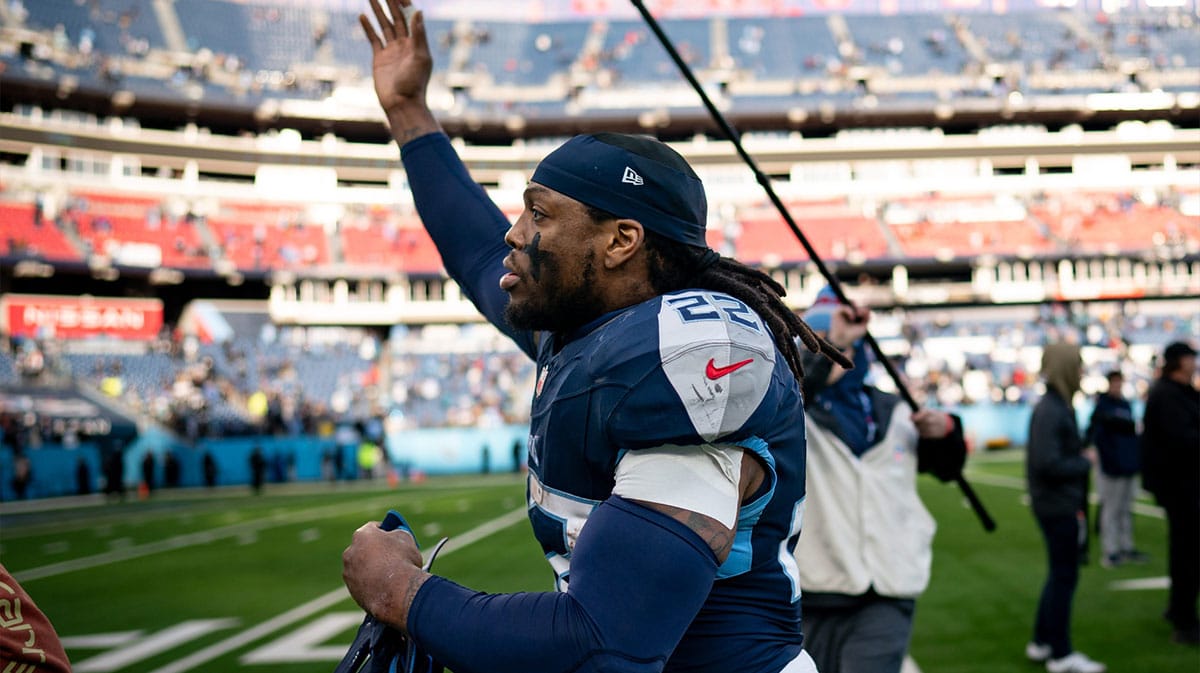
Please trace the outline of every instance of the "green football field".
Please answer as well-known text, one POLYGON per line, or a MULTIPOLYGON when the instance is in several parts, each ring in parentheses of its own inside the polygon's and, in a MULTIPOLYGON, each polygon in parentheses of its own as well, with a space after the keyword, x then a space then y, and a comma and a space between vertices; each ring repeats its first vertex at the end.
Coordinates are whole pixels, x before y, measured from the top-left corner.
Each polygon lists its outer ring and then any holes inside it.
MULTIPOLYGON (((523 482, 516 474, 435 479, 390 490, 381 484, 278 486, 257 497, 239 489, 154 494, 149 500, 107 504, 11 503, 0 509, 0 561, 15 575, 54 622, 78 673, 113 671, 176 673, 188 671, 330 672, 349 644, 362 615, 340 585, 340 554, 356 527, 394 507, 406 515, 425 544, 445 535, 452 539, 435 566, 438 572, 471 587, 491 591, 550 590, 552 576, 523 516, 523 482)), ((924 673, 1005 673, 1043 670, 1022 659, 1045 569, 1041 540, 1023 498, 1019 452, 973 458, 968 474, 1000 525, 993 535, 983 532, 955 487, 922 477, 922 495, 939 522, 932 585, 919 602, 911 654, 924 673)), ((1165 523, 1155 508, 1142 504, 1135 524, 1138 545, 1153 555, 1149 565, 1102 569, 1095 562, 1084 568, 1075 603, 1074 634, 1076 647, 1109 664, 1112 673, 1195 673, 1200 670, 1200 650, 1169 642, 1170 629, 1160 616, 1165 604, 1165 523)))

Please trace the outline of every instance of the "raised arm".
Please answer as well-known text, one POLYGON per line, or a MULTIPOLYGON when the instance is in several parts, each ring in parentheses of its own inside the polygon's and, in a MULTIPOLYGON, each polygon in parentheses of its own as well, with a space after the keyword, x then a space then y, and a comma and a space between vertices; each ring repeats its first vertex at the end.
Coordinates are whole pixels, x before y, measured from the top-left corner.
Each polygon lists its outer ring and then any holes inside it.
POLYGON ((466 170, 427 105, 426 94, 433 67, 422 12, 413 9, 409 0, 387 0, 386 10, 378 0, 369 1, 380 30, 376 31, 367 15, 360 15, 360 22, 372 50, 372 73, 376 92, 402 157, 417 209, 424 225, 438 249, 445 268, 480 312, 531 357, 535 356, 535 334, 512 329, 503 317, 508 298, 497 284, 505 272, 501 262, 509 250, 503 239, 510 223, 466 170))
POLYGON ((410 0, 387 0, 388 7, 386 11, 377 0, 370 0, 371 9, 380 27, 377 33, 366 15, 360 14, 359 19, 372 50, 372 75, 377 96, 389 123, 394 138, 400 146, 421 136, 441 132, 441 128, 427 105, 426 94, 432 70, 432 59, 428 46, 423 13, 412 8, 410 0), (410 17, 408 21, 402 19, 406 16, 410 17))

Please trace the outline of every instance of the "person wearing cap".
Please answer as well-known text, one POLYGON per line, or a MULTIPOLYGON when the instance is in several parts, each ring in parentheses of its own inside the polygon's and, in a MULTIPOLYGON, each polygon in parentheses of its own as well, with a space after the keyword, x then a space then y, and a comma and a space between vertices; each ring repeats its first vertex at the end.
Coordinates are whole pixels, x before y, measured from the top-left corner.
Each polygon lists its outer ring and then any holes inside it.
POLYGON ((825 287, 803 319, 853 360, 854 368, 849 371, 820 357, 805 357, 803 387, 808 456, 805 526, 795 552, 803 589, 805 645, 822 673, 900 673, 908 648, 917 598, 929 583, 935 523, 917 493, 917 474, 925 471, 946 482, 961 474, 967 452, 961 421, 953 415, 926 407, 914 413, 898 397, 868 384, 869 355, 865 342, 870 312, 841 305, 830 288, 825 287))
POLYGON ((1122 394, 1123 375, 1118 368, 1107 373, 1108 389, 1097 395, 1086 436, 1096 447, 1099 459, 1099 469, 1097 475, 1097 490, 1100 502, 1101 565, 1109 569, 1127 562, 1145 563, 1147 555, 1134 547, 1132 511, 1136 476, 1139 470, 1139 451, 1137 427, 1131 403, 1122 394))
POLYGON ((415 204, 448 272, 484 316, 538 363, 528 444, 527 506, 532 529, 555 574, 555 592, 483 594, 420 570, 421 557, 407 533, 381 531, 373 522, 360 527, 343 556, 343 578, 352 596, 370 615, 408 635, 417 646, 457 673, 689 670, 716 673, 810 673, 815 670, 801 643, 798 575, 793 554, 803 515, 805 451, 797 342, 851 364, 819 338, 779 300, 784 290, 768 276, 715 253, 705 243, 706 204, 703 185, 684 159, 664 144, 641 136, 601 133, 575 137, 541 160, 524 192, 524 211, 512 225, 467 172, 424 102, 432 66, 422 17, 406 0, 370 1, 378 27, 360 17, 372 49, 375 88, 401 153, 415 204))
POLYGON ((1164 349, 1160 376, 1149 389, 1143 420, 1142 450, 1143 460, 1143 484, 1165 511, 1168 527, 1168 565, 1170 584, 1167 610, 1164 615, 1174 627, 1172 638, 1178 642, 1194 645, 1200 642, 1200 621, 1197 614, 1197 602, 1200 591, 1200 392, 1194 385, 1197 351, 1187 342, 1173 342, 1164 349))
POLYGON ((1025 647, 1027 659, 1044 664, 1048 673, 1105 673, 1105 665, 1074 649, 1070 631, 1072 604, 1079 577, 1079 566, 1084 557, 1081 551, 1087 535, 1086 515, 1088 482, 1096 452, 1084 448, 1072 402, 1080 387, 1082 364, 1080 346, 1070 343, 1051 343, 1044 346, 1041 368, 1047 389, 1032 411, 1026 453, 1026 475, 1030 504, 1047 549, 1048 571, 1037 606, 1032 639, 1025 647))

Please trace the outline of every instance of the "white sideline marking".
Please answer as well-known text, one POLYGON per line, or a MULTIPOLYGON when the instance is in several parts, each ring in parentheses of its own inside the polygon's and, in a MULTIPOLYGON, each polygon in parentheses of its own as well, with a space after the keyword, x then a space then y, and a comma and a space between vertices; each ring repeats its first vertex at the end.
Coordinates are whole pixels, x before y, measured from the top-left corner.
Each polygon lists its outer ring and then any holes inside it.
POLYGON ((24 582, 128 560, 157 553, 210 543, 222 538, 255 534, 265 529, 362 511, 365 506, 360 502, 351 502, 299 511, 290 515, 284 512, 257 519, 208 530, 195 532, 140 545, 119 546, 107 552, 32 568, 12 573, 18 581, 24 582))
POLYGON ((133 663, 150 657, 211 632, 232 627, 239 622, 235 619, 210 619, 208 620, 192 620, 183 622, 153 635, 131 646, 103 653, 75 664, 73 670, 77 673, 106 673, 124 668, 133 663))
POLYGON ((243 656, 238 660, 243 664, 288 663, 327 661, 340 661, 346 654, 348 644, 343 644, 312 647, 311 643, 323 643, 331 637, 363 622, 363 613, 359 612, 339 612, 325 614, 311 623, 243 656))
POLYGON ((1165 576, 1159 577, 1152 577, 1131 579, 1111 582, 1108 587, 1113 590, 1162 590, 1169 589, 1170 585, 1170 578, 1165 576))
MULTIPOLYGON (((1027 487, 1025 479, 996 475, 985 474, 973 471, 967 475, 969 480, 988 485, 1024 491, 1027 487)), ((1138 502, 1134 502, 1132 506, 1133 513, 1152 518, 1165 519, 1164 510, 1160 507, 1138 502)), ((1090 497, 1090 502, 1097 502, 1097 495, 1093 492, 1090 497)))
MULTIPOLYGON (((306 618, 348 597, 348 592, 343 586, 251 628, 158 669, 150 673, 182 673, 223 655, 291 624, 306 618)), ((478 526, 457 537, 456 542, 448 543, 438 556, 444 556, 480 540, 516 522, 527 518, 527 510, 524 506, 478 526)))
POLYGON ((143 631, 139 630, 115 632, 60 638, 61 643, 65 649, 109 649, 123 645, 133 641, 142 635, 143 631))
POLYGON ((905 656, 900 673, 922 673, 915 661, 910 656, 905 656))
POLYGON ((178 673, 189 670, 236 649, 333 605, 350 596, 344 586, 330 592, 226 639, 153 671, 152 673, 178 673))

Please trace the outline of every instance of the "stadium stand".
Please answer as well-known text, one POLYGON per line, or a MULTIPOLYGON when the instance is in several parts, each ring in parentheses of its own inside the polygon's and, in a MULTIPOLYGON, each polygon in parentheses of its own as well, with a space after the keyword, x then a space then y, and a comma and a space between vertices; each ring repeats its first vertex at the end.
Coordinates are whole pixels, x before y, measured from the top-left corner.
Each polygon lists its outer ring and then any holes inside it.
POLYGON ((936 14, 914 14, 888 17, 878 16, 852 16, 847 18, 848 28, 856 48, 855 57, 865 64, 883 68, 892 75, 914 76, 941 73, 957 74, 963 72, 970 61, 970 56, 953 33, 944 16, 936 14))
POLYGON ((761 81, 786 80, 807 76, 820 76, 833 64, 840 61, 838 48, 824 17, 813 16, 774 20, 740 17, 728 18, 728 52, 736 68, 761 81))
POLYGON ((313 61, 315 51, 315 37, 312 11, 304 5, 279 3, 265 4, 240 3, 223 0, 193 0, 174 5, 191 50, 207 49, 216 54, 236 57, 244 69, 252 73, 260 71, 293 72, 297 65, 313 61))
POLYGON ((149 0, 95 0, 85 3, 74 0, 35 0, 21 5, 28 12, 27 25, 32 29, 50 32, 59 48, 70 45, 85 55, 95 52, 143 54, 151 48, 160 49, 167 46, 149 0))
POLYGON ((565 73, 579 55, 591 26, 585 21, 536 24, 520 24, 489 22, 474 22, 468 34, 471 68, 474 73, 487 75, 495 85, 543 86, 556 74, 565 73))
POLYGON ((61 260, 76 261, 82 259, 79 251, 75 249, 54 223, 38 215, 36 206, 32 203, 22 203, 0 202, 0 254, 18 257, 33 257, 51 260, 61 260))
POLYGON ((304 223, 301 205, 285 206, 265 204, 223 203, 219 212, 205 219, 205 223, 215 238, 223 257, 233 262, 239 270, 257 270, 330 264, 331 258, 326 234, 322 226, 304 223))
MULTIPOLYGON (((491 428, 526 421, 535 367, 475 316, 445 272, 407 197, 394 149, 361 139, 382 135, 355 9, 336 1, 287 4, 248 1, 36 0, 22 20, 7 2, 0 39, 0 84, 38 82, 49 88, 0 111, 0 166, 0 278, 13 286, 163 297, 168 330, 150 343, 55 338, 0 341, 0 386, 73 382, 180 441, 233 436, 321 437, 385 419, 390 429, 491 428), (320 193, 263 184, 260 166, 329 170, 329 188, 320 193), (222 329, 192 325, 185 302, 207 293, 226 298, 259 293, 252 308, 221 305, 222 329), (41 107, 78 105, 70 93, 92 87, 102 103, 135 94, 111 116, 41 107), (184 105, 182 113, 143 129, 137 115, 161 104, 184 105), (284 124, 318 117, 293 146, 278 141, 284 124), (161 268, 184 270, 160 286, 150 275, 161 268), (361 135, 349 143, 337 136, 350 127, 361 135), (162 31, 175 18, 183 35, 162 31)), ((1193 186, 1198 161, 1188 149, 1196 124, 1178 113, 1195 93, 1198 30, 1194 11, 1089 13, 1082 10, 1029 12, 995 16, 949 7, 892 16, 858 15, 664 17, 664 26, 723 109, 767 124, 746 138, 818 251, 844 278, 865 277, 878 306, 909 305, 910 311, 881 311, 880 334, 921 393, 947 406, 1026 405, 1040 394, 1034 362, 1044 341, 1075 329, 1088 346, 1089 391, 1105 367, 1129 360, 1131 385, 1144 390, 1155 348, 1200 331, 1194 309, 1170 299, 1200 294, 1200 191, 1193 186), (1159 90, 1181 92, 1163 99, 1157 127, 1139 135, 1111 132, 1081 107, 1088 95, 1159 90), (1048 102, 1069 106, 1052 124, 1020 117, 1048 102), (1145 294, 1160 297, 1161 315, 1143 303, 1078 306, 1072 300, 1136 301, 1145 294), (945 126, 907 121, 913 112, 944 114, 945 126), (988 316, 939 305, 995 303, 988 316), (1084 161, 1117 155, 1118 172, 1084 161), (814 118, 827 125, 812 135, 801 125, 814 118), (1002 305, 1054 301, 1054 308, 1002 305)), ((492 15, 429 19, 439 114, 460 124, 456 142, 476 176, 512 216, 535 157, 577 129, 623 123, 673 139, 684 154, 696 154, 710 192, 709 245, 771 271, 800 308, 820 284, 804 251, 727 148, 713 140, 665 53, 640 21, 592 16, 533 21, 492 15), (480 139, 471 131, 500 118, 513 137, 480 139)), ((34 422, 48 445, 69 441, 34 422)))
POLYGON ((155 199, 132 197, 120 194, 93 193, 76 195, 73 205, 68 209, 67 220, 83 241, 90 254, 97 254, 128 264, 154 267, 159 265, 176 268, 211 268, 211 262, 202 244, 194 216, 189 214, 182 218, 164 213, 155 199))

